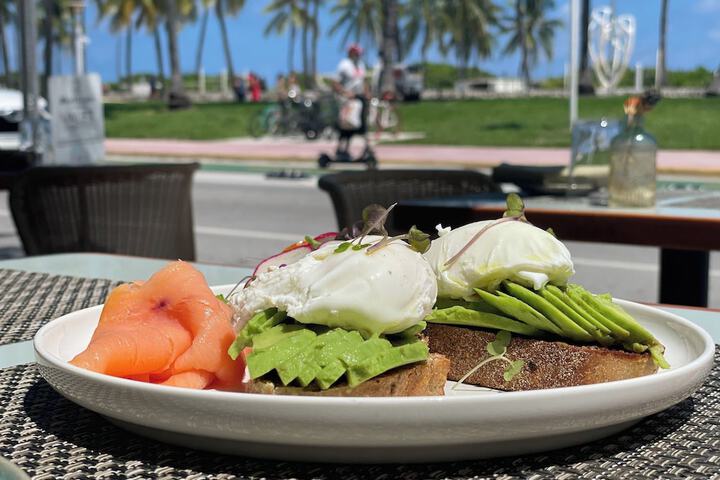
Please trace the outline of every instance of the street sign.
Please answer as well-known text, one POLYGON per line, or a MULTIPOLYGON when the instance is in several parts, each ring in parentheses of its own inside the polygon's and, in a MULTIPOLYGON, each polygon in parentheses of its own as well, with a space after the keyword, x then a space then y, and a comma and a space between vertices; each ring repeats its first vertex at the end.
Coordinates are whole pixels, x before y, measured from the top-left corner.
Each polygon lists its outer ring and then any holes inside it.
POLYGON ((52 153, 50 163, 57 164, 85 164, 101 161, 104 157, 104 124, 101 82, 99 75, 95 74, 90 74, 79 76, 54 76, 50 78, 49 87, 49 102, 51 119, 52 153))

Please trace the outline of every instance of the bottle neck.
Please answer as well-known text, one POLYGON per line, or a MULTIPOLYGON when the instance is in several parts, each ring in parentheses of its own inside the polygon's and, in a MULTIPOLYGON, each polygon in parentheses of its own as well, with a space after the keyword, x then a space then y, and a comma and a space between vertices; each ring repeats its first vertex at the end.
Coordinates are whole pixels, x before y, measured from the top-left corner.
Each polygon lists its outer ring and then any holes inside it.
POLYGON ((627 129, 642 129, 644 122, 644 115, 635 115, 631 116, 626 114, 625 119, 625 124, 627 129))

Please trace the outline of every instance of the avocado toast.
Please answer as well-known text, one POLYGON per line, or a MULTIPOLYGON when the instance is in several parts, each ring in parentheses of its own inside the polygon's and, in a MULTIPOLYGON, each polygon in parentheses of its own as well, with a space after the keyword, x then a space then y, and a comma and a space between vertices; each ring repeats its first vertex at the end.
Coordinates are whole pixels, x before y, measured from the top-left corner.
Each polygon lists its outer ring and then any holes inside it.
POLYGON ((426 332, 431 351, 447 356, 453 364, 448 379, 503 390, 522 390, 580 385, 625 379, 655 373, 659 367, 670 368, 663 356, 664 346, 607 295, 594 295, 580 286, 567 283, 574 271, 569 251, 553 234, 533 226, 525 219, 523 201, 515 194, 508 197, 508 210, 502 219, 470 224, 452 231, 444 229, 425 254, 438 279, 438 302, 426 320, 430 325, 426 332))

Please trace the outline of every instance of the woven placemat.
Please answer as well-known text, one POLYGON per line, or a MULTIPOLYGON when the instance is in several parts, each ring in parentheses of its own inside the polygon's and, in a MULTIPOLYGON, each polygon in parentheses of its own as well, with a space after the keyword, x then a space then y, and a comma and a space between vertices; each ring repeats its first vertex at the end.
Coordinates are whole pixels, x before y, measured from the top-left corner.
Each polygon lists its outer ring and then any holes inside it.
POLYGON ((0 455, 10 459, 35 479, 123 479, 178 479, 347 479, 417 480, 422 479, 503 479, 530 478, 535 480, 580 478, 585 479, 697 479, 720 478, 720 346, 716 352, 716 365, 707 381, 692 397, 665 411, 648 418, 621 434, 586 445, 530 456, 481 461, 440 464, 358 466, 307 464, 265 461, 212 454, 171 446, 148 440, 120 430, 99 416, 68 401, 59 395, 40 377, 34 363, 0 370, 0 455))
POLYGON ((38 329, 49 321, 72 311, 103 303, 110 289, 119 283, 111 280, 82 278, 0 269, 0 341, 0 345, 22 341, 31 340, 38 329))

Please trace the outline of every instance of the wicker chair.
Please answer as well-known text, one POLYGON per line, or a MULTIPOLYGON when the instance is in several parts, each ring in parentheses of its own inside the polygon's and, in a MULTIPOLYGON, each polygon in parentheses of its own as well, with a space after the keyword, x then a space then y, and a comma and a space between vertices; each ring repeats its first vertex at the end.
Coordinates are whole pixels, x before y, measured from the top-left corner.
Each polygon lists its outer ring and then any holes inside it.
POLYGON ((14 221, 26 254, 31 255, 71 252, 101 252, 173 259, 195 260, 195 252, 191 195, 192 177, 199 164, 159 164, 155 165, 59 167, 39 167, 28 170, 15 181, 10 193, 10 205, 14 221))
MULTIPOLYGON (((339 228, 349 226, 361 218, 362 209, 369 204, 375 203, 387 206, 400 200, 419 199, 489 192, 499 192, 500 188, 487 176, 479 172, 458 170, 373 170, 360 172, 345 172, 322 176, 319 181, 319 187, 329 193, 333 203, 339 228)), ((386 224, 392 229, 392 217, 386 224)))

